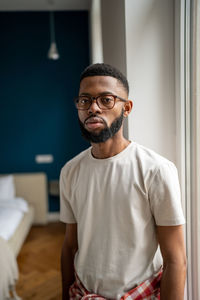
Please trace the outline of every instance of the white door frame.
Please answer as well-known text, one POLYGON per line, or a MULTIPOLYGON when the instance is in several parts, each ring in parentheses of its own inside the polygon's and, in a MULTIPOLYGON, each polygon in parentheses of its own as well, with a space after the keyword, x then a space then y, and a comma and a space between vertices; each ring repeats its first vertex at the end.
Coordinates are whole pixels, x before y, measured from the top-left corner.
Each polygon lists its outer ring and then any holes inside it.
POLYGON ((176 99, 176 114, 177 122, 176 126, 177 132, 177 166, 178 166, 182 192, 183 206, 186 218, 186 228, 185 232, 188 264, 187 281, 185 299, 190 300, 200 299, 200 259, 198 255, 200 252, 200 83, 200 17, 200 0, 176 0, 175 5, 175 43, 176 99))

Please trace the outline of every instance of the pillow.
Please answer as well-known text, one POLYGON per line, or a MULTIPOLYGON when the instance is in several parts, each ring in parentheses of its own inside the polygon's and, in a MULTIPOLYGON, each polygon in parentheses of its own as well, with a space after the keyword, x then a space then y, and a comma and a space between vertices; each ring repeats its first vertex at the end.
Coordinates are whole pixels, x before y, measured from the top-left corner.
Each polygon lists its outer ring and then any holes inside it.
POLYGON ((3 199, 10 199, 15 197, 15 188, 13 175, 6 175, 8 176, 4 176, 0 177, 0 200, 3 199))
POLYGON ((3 199, 5 200, 1 199, 0 202, 0 209, 3 208, 8 208, 18 210, 23 212, 27 212, 28 210, 28 205, 27 200, 26 202, 23 198, 17 197, 13 199, 3 199))

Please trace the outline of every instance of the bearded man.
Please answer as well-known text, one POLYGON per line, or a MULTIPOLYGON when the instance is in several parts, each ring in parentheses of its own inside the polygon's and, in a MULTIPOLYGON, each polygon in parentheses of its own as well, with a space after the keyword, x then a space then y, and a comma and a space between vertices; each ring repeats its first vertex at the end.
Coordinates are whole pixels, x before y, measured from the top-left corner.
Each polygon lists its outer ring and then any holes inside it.
POLYGON ((182 225, 185 223, 181 205, 179 182, 175 164, 151 150, 133 141, 127 140, 123 135, 123 122, 132 110, 132 101, 128 99, 129 86, 126 78, 118 69, 106 64, 95 64, 86 68, 81 75, 79 95, 75 100, 82 135, 91 143, 91 147, 81 153, 65 164, 60 174, 61 220, 66 223, 66 233, 63 245, 61 262, 63 295, 63 299, 144 299, 183 300, 186 269, 186 259, 182 225))

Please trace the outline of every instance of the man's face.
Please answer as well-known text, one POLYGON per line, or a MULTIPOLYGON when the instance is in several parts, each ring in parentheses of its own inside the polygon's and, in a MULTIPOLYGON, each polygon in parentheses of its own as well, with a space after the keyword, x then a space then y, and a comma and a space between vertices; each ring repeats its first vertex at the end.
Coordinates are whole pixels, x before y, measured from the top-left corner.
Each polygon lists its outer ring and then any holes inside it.
MULTIPOLYGON (((100 109, 95 100, 91 105, 89 109, 84 111, 80 110, 78 112, 79 121, 82 133, 86 138, 93 142, 105 142, 109 138, 116 134, 120 130, 122 130, 121 126, 123 119, 123 112, 124 102, 118 101, 117 98, 115 105, 112 109, 108 110, 104 110, 100 109)), ((79 96, 87 95, 94 97, 105 94, 111 94, 119 96, 127 100, 127 93, 124 88, 117 79, 109 76, 91 76, 83 79, 80 84, 79 96)))

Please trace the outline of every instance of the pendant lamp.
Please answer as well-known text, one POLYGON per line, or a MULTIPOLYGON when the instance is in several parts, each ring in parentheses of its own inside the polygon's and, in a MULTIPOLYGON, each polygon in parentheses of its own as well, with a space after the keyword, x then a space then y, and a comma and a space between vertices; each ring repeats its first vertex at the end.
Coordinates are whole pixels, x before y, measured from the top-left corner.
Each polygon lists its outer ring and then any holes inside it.
POLYGON ((49 14, 50 16, 50 38, 51 42, 50 47, 48 53, 48 58, 54 60, 60 59, 59 58, 60 56, 58 52, 56 43, 55 38, 55 33, 54 16, 54 12, 51 11, 49 14))

